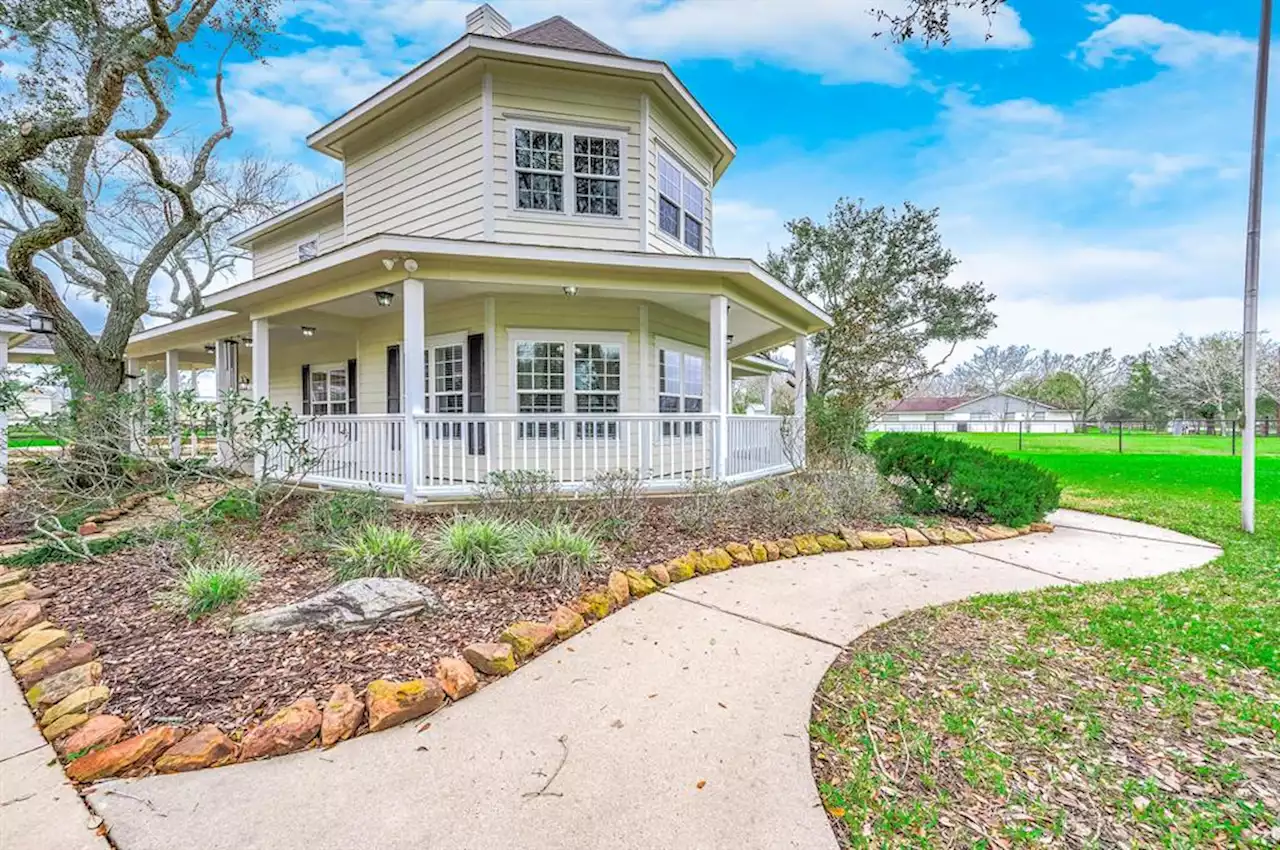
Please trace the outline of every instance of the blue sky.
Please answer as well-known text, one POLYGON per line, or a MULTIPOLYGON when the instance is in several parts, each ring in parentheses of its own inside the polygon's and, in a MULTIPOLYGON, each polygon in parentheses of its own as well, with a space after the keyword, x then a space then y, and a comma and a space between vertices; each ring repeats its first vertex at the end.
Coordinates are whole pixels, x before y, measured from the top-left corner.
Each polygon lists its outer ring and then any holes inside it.
MULTIPOLYGON (((1067 0, 1014 0, 990 27, 972 16, 956 19, 956 42, 948 48, 897 47, 872 36, 878 26, 866 10, 887 0, 498 0, 493 4, 518 27, 560 13, 631 55, 666 59, 739 147, 738 158, 715 190, 717 252, 758 257, 785 241, 783 222, 799 215, 822 216, 841 195, 897 206, 905 201, 941 208, 944 238, 962 261, 958 277, 983 280, 998 296, 999 326, 989 340, 1078 352, 1107 345, 1127 354, 1175 335, 1239 327, 1251 96, 1258 4, 1177 0, 1085 4, 1067 0)), ((337 181, 337 164, 304 148, 304 135, 459 36, 472 0, 305 0, 285 6, 286 20, 259 62, 236 62, 227 75, 236 133, 230 151, 254 149, 296 162, 300 190, 312 191, 337 181)), ((1280 296, 1267 274, 1280 254, 1280 201, 1267 203, 1262 325, 1280 331, 1280 296)), ((1272 137, 1273 199, 1280 194, 1275 133, 1272 137)), ((192 90, 185 105, 195 110, 203 96, 192 90)))

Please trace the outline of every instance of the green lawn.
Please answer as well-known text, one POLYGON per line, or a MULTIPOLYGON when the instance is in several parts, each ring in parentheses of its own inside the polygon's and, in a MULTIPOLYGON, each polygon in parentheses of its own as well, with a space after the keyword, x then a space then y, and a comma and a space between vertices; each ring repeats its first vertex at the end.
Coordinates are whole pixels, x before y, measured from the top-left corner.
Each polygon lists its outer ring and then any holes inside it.
POLYGON ((7 440, 9 448, 19 448, 34 447, 53 446, 58 445, 57 440, 49 437, 34 435, 29 435, 10 433, 7 440))
MULTIPOLYGON (((1014 454, 1056 455, 1069 453, 1102 454, 1174 454, 1199 455, 1238 455, 1241 450, 1239 436, 1233 441, 1232 435, 1191 435, 1179 436, 1156 432, 1121 432, 1102 433, 1092 431, 1087 433, 1041 434, 1023 434, 1020 442, 1018 433, 944 433, 939 435, 964 440, 996 450, 1014 454)), ((1258 456, 1280 457, 1280 435, 1256 438, 1258 456)))
POLYGON ((1108 454, 1026 453, 1026 458, 1059 474, 1066 488, 1064 505, 1161 524, 1221 544, 1225 555, 1203 568, 1157 578, 988 598, 911 614, 861 637, 829 672, 814 703, 814 768, 825 804, 844 845, 852 847, 1275 847, 1280 838, 1280 459, 1266 458, 1259 463, 1258 533, 1251 537, 1238 530, 1239 462, 1228 457, 1108 454))

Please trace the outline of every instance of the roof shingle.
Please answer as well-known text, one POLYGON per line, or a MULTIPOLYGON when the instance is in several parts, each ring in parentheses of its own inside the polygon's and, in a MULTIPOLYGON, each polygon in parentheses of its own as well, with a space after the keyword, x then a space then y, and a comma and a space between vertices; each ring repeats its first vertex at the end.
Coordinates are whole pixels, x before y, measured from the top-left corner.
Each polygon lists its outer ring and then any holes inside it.
POLYGON ((536 45, 620 56, 624 54, 571 22, 562 16, 557 15, 512 32, 505 36, 506 39, 536 45))

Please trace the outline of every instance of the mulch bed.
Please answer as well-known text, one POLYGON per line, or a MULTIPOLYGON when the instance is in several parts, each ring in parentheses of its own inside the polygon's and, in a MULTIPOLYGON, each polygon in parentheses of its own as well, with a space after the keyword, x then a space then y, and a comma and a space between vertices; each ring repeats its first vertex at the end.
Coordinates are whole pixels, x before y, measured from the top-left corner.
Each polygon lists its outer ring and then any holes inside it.
MULTIPOLYGON (((36 583, 55 592, 47 604, 47 618, 96 645, 112 697, 103 711, 129 717, 140 727, 161 722, 187 724, 214 723, 229 731, 259 720, 302 696, 327 699, 335 685, 347 682, 358 689, 375 678, 409 679, 432 674, 437 658, 458 654, 465 644, 495 639, 505 626, 519 619, 543 619, 556 606, 580 594, 581 588, 527 587, 504 581, 454 581, 426 575, 420 579, 443 601, 443 612, 387 622, 365 631, 341 632, 314 630, 275 634, 230 634, 230 613, 211 615, 194 622, 163 600, 177 571, 159 544, 130 548, 90 562, 46 565, 39 568, 36 583)), ((225 523, 217 532, 221 545, 257 563, 263 579, 234 612, 238 614, 305 599, 333 585, 325 554, 310 546, 292 526, 300 498, 283 506, 269 521, 225 523)), ((751 537, 745 526, 720 528, 703 536, 673 533, 668 506, 648 502, 633 545, 604 544, 606 558, 594 578, 602 580, 610 569, 644 566, 698 548, 751 537)), ((442 520, 440 515, 401 511, 396 520, 424 532, 442 520)))

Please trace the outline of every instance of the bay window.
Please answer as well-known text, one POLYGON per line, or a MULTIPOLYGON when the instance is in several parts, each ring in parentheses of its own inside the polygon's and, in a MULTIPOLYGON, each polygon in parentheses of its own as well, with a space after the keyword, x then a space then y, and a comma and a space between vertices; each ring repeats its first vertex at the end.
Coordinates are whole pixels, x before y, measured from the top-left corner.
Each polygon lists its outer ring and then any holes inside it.
POLYGON ((705 207, 705 194, 703 185, 668 156, 660 152, 658 156, 659 175, 658 222, 659 230, 694 251, 704 253, 703 227, 705 207))

